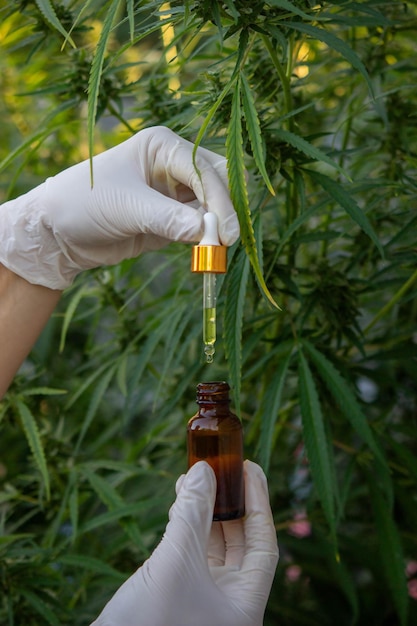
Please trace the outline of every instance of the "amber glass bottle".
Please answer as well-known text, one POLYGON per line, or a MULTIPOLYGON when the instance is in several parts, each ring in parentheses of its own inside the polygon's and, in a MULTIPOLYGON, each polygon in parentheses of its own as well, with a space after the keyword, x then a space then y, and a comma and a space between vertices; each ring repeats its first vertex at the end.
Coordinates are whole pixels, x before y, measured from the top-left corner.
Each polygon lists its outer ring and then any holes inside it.
POLYGON ((188 463, 189 468, 198 461, 203 460, 209 463, 215 472, 217 481, 217 492, 213 520, 222 521, 241 518, 245 513, 244 496, 243 461, 243 435, 241 423, 237 416, 230 411, 229 386, 226 382, 202 382, 197 385, 197 403, 200 409, 189 421, 187 431, 188 463))

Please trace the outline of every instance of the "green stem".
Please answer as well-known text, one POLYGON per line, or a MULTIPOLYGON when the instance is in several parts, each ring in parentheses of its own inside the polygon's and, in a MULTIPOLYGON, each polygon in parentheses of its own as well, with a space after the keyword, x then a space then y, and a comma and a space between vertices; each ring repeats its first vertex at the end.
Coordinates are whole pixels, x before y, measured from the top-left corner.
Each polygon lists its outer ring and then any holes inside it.
POLYGON ((137 131, 130 125, 128 121, 124 119, 122 115, 120 115, 114 106, 110 103, 108 103, 107 108, 110 113, 123 125, 132 133, 132 135, 136 133, 137 131))
MULTIPOLYGON (((285 109, 285 113, 288 114, 293 110, 293 105, 290 85, 290 81, 279 60, 276 52, 270 41, 266 35, 262 35, 262 39, 268 51, 274 66, 280 79, 283 91, 285 109)), ((287 118, 289 132, 293 130, 293 120, 291 116, 287 118)))
MULTIPOLYGON (((267 36, 263 35, 262 39, 281 82, 283 94, 285 114, 288 115, 287 120, 287 127, 290 132, 294 131, 294 119, 289 115, 293 109, 293 104, 291 90, 290 80, 292 69, 290 59, 292 58, 293 50, 290 40, 289 45, 287 68, 285 72, 278 58, 276 51, 267 36)), ((288 227, 296 218, 299 210, 296 190, 293 183, 288 183, 287 190, 286 204, 287 208, 287 221, 288 227)), ((291 266, 294 262, 295 258, 295 251, 293 246, 290 242, 288 261, 291 266)), ((292 160, 290 160, 289 165, 293 165, 292 160)))
POLYGON ((417 271, 416 269, 410 277, 396 293, 386 305, 382 307, 372 320, 366 327, 363 331, 364 335, 383 317, 388 314, 391 310, 411 287, 417 279, 417 271))

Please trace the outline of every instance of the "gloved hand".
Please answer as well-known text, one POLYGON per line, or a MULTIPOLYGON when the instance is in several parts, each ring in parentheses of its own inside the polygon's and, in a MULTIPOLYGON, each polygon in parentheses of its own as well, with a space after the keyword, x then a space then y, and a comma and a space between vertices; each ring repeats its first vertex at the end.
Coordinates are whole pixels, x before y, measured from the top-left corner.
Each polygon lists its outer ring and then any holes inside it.
POLYGON ((170 512, 170 519, 162 540, 149 559, 121 586, 92 626, 261 626, 278 559, 277 541, 269 501, 266 479, 260 467, 253 462, 245 461, 245 481, 246 515, 243 520, 212 523, 216 487, 215 474, 206 462, 197 462, 177 484, 177 498, 170 512))
POLYGON ((132 258, 143 252, 160 248, 172 241, 198 242, 202 235, 202 211, 212 211, 218 215, 220 241, 225 245, 231 245, 239 236, 239 224, 228 193, 226 163, 225 158, 203 148, 198 149, 196 163, 201 175, 201 182, 192 162, 193 144, 181 138, 164 126, 142 130, 132 138, 93 158, 93 188, 91 188, 90 163, 86 161, 67 169, 24 195, 0 206, 0 262, 29 282, 55 289, 65 289, 80 271, 103 265, 112 265, 126 258, 132 258))

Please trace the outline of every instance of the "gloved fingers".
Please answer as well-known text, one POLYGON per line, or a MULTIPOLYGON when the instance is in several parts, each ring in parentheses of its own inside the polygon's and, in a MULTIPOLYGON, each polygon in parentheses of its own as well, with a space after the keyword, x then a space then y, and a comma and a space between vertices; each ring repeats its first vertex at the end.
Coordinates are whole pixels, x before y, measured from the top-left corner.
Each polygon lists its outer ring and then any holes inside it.
MULTIPOLYGON (((134 248, 135 252, 132 256, 136 257, 140 254, 161 249, 169 245, 172 241, 171 239, 149 234, 145 235, 141 234, 134 238, 136 244, 134 248)), ((129 258, 125 256, 124 258, 129 258)))
MULTIPOLYGON (((244 531, 245 544, 241 568, 226 565, 227 556, 223 567, 211 567, 210 572, 218 587, 223 590, 246 617, 250 624, 262 624, 264 612, 274 575, 278 558, 278 551, 272 515, 270 508, 266 479, 260 466, 246 460, 244 465, 245 475, 246 517, 241 521, 244 531)), ((240 535, 237 525, 228 528, 224 522, 222 527, 226 545, 228 541, 233 547, 231 561, 236 560, 239 554, 239 539, 240 535)))
MULTIPOLYGON (((219 232, 221 241, 227 245, 231 245, 238 239, 240 232, 240 228, 238 220, 236 222, 234 214, 222 215, 220 207, 214 209, 219 219, 219 232), (229 233, 230 241, 223 241, 223 230, 229 233), (232 232, 236 232, 236 234, 232 236, 232 232)), ((209 162, 222 181, 226 189, 229 191, 229 183, 227 162, 226 158, 216 153, 201 147, 199 147, 196 155, 201 156, 209 162)), ((245 177, 248 181, 248 174, 245 170, 245 177)))
POLYGON ((232 567, 240 568, 242 564, 245 553, 245 547, 246 545, 244 527, 244 523, 242 519, 223 522, 222 527, 225 546, 225 559, 224 564, 229 567, 234 568, 232 567))
MULTIPOLYGON (((228 174, 227 159, 224 157, 208 150, 204 148, 199 147, 197 153, 200 154, 200 150, 204 157, 208 160, 221 178, 226 188, 229 188, 229 181, 228 174)), ((246 169, 244 173, 246 181, 247 183, 249 179, 249 174, 246 169)))
POLYGON ((275 529, 270 505, 266 478, 260 466, 250 461, 245 461, 244 465, 245 477, 245 497, 246 515, 244 521, 244 526, 246 546, 242 566, 242 572, 246 572, 252 578, 252 583, 255 589, 257 582, 260 586, 265 585, 265 576, 269 577, 271 584, 278 560, 279 554, 275 529))
POLYGON ((193 160, 194 144, 180 137, 168 128, 162 126, 141 130, 132 140, 131 145, 136 147, 136 159, 138 168, 142 173, 149 187, 183 203, 192 202, 196 197, 205 210, 216 212, 219 219, 219 234, 221 242, 226 245, 231 245, 237 240, 240 231, 237 216, 231 201, 228 189, 226 158, 199 146, 196 152, 196 162, 198 173, 193 160))
POLYGON ((199 146, 197 150, 197 154, 202 157, 211 164, 213 168, 220 177, 224 185, 228 189, 229 187, 228 176, 227 163, 227 159, 223 156, 220 155, 205 148, 199 146))
MULTIPOLYGON (((139 132, 137 137, 151 135, 152 139, 150 145, 155 147, 163 145, 170 147, 175 151, 181 144, 188 159, 192 161, 195 145, 191 142, 177 135, 172 131, 166 127, 153 127, 139 132)), ((229 187, 228 181, 227 160, 224 156, 210 150, 199 145, 196 152, 197 157, 202 157, 215 171, 221 179, 226 189, 229 187)), ((174 187, 178 184, 179 179, 173 180, 174 187)), ((170 191, 174 191, 173 186, 170 191)), ((189 190, 190 188, 187 184, 189 190)))
MULTIPOLYGON (((222 178, 210 162, 203 155, 197 151, 196 160, 197 172, 192 157, 192 144, 182 141, 175 144, 170 153, 167 165, 167 170, 170 176, 192 190, 202 206, 208 211, 216 212, 218 218, 220 242, 226 245, 231 245, 237 240, 240 231, 238 219, 230 198, 229 191, 222 178)), ((223 171, 223 164, 218 166, 223 171)))
MULTIPOLYGON (((185 478, 187 474, 181 474, 178 478, 175 485, 175 490, 176 496, 178 496, 185 478)), ((175 503, 175 501, 171 506, 169 510, 168 515, 169 520, 171 520, 171 516, 175 503)))
POLYGON ((214 567, 225 566, 231 569, 240 569, 245 553, 245 540, 243 524, 243 520, 233 520, 229 522, 214 522, 211 531, 208 552, 208 562, 210 567, 214 567))
POLYGON ((186 474, 181 474, 178 478, 175 485, 175 491, 177 497, 181 489, 183 482, 185 478, 186 474))
POLYGON ((207 557, 207 550, 212 520, 216 490, 216 480, 212 468, 206 463, 202 461, 197 463, 190 468, 181 482, 176 500, 170 510, 170 520, 167 526, 164 539, 177 546, 177 550, 183 553, 186 558, 193 560, 199 553, 206 563, 207 557))
POLYGON ((213 522, 211 529, 210 534, 208 549, 208 563, 210 567, 223 566, 225 562, 226 549, 222 526, 222 522, 213 522))
MULTIPOLYGON (((174 199, 167 197, 155 190, 147 187, 146 192, 137 197, 130 195, 123 205, 118 202, 118 211, 114 216, 114 231, 117 226, 117 220, 120 221, 120 216, 123 215, 123 226, 126 234, 132 234, 141 233, 145 235, 154 235, 166 241, 196 242, 200 241, 203 233, 203 218, 201 212, 186 204, 181 203, 174 199)), ((107 218, 110 222, 111 215, 107 218)), ((144 247, 146 248, 146 241, 144 247)))

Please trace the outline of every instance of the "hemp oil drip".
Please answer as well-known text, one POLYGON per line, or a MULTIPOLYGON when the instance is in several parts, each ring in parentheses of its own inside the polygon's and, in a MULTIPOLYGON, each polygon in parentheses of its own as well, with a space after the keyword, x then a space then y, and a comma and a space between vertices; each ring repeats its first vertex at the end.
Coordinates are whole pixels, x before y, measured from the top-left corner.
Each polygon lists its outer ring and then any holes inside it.
POLYGON ((213 516, 213 521, 223 521, 241 518, 245 513, 243 466, 243 432, 241 423, 238 417, 230 411, 229 386, 226 382, 203 382, 198 384, 196 401, 199 407, 198 412, 188 422, 187 433, 188 467, 201 460, 206 461, 214 470, 217 482, 216 498, 213 516))
POLYGON ((226 247, 221 245, 218 238, 217 221, 217 216, 213 213, 205 213, 204 218, 204 235, 199 245, 193 247, 192 261, 191 268, 193 272, 203 273, 203 339, 205 356, 208 363, 213 362, 215 350, 216 334, 216 274, 226 272, 226 247))

